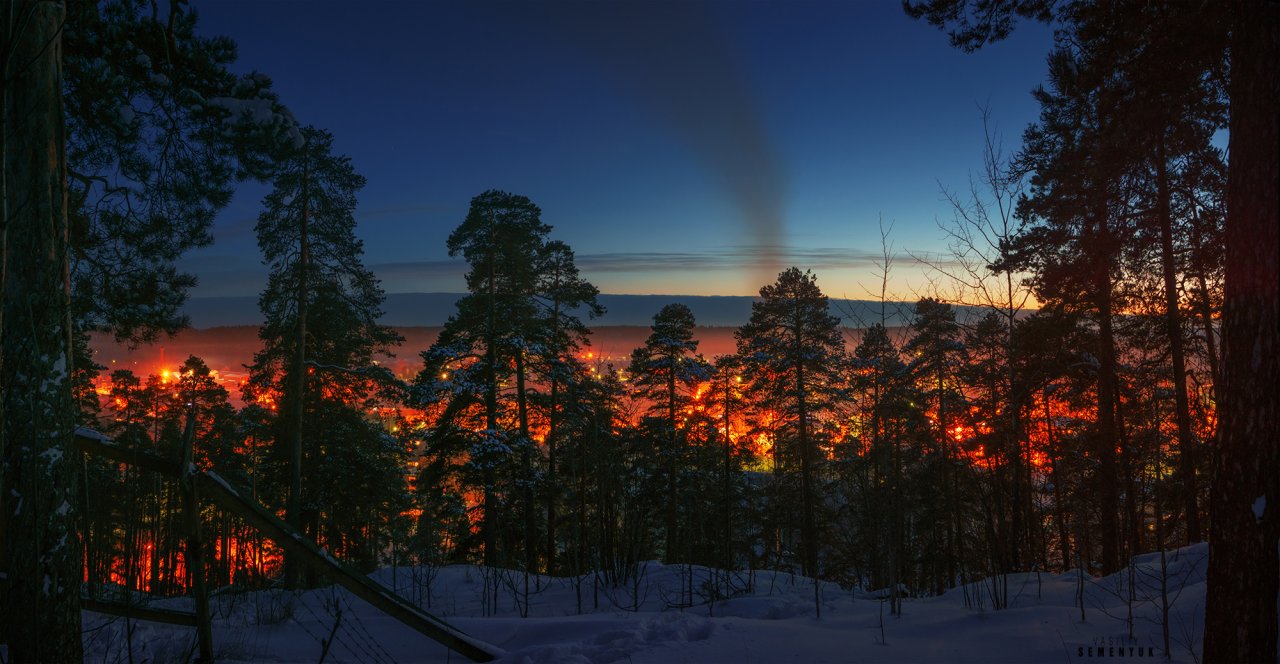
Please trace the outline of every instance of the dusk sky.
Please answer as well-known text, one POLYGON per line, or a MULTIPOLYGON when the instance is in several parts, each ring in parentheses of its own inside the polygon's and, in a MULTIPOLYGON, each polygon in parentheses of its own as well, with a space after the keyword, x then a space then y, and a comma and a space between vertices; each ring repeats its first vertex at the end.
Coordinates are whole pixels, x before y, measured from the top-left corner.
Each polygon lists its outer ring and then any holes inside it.
MULTIPOLYGON (((947 248, 937 224, 953 217, 938 188, 965 189, 983 154, 979 106, 987 104, 1010 152, 1038 110, 1029 92, 1042 81, 1052 33, 1042 25, 1024 24, 1007 40, 970 55, 957 51, 937 29, 904 16, 899 3, 838 0, 627 3, 359 2, 220 2, 197 2, 202 33, 227 35, 239 43, 239 70, 265 72, 300 122, 328 129, 367 181, 357 214, 366 260, 389 292, 462 292, 465 263, 447 256, 444 239, 464 218, 471 197, 491 187, 527 196, 540 206, 554 237, 574 247, 583 275, 606 293, 752 295, 787 264, 814 270, 825 293, 834 297, 864 298, 877 279, 871 258, 880 254, 879 218, 893 226, 895 292, 903 298, 925 283, 921 271, 906 254, 939 253, 947 248)), ((266 185, 247 183, 217 221, 214 246, 192 254, 185 266, 201 277, 195 296, 256 295, 266 281, 252 231, 266 185)))

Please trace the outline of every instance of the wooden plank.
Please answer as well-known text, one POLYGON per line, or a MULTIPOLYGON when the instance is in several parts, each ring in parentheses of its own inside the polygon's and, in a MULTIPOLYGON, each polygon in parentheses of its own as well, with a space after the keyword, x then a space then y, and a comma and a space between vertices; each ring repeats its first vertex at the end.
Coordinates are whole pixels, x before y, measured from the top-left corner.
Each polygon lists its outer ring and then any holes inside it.
POLYGON ((195 481, 192 475, 197 470, 193 463, 196 411, 192 397, 186 416, 186 423, 183 436, 183 451, 181 467, 187 469, 178 483, 181 488, 183 517, 186 530, 186 551, 189 577, 191 581, 191 592, 194 601, 199 648, 198 664, 213 664, 212 619, 209 604, 206 571, 201 533, 200 508, 195 481))
POLYGON ((139 620, 184 626, 195 627, 197 623, 195 614, 176 610, 152 608, 135 605, 104 601, 86 597, 81 597, 81 609, 105 614, 131 618, 139 620))
POLYGON ((173 479, 181 479, 180 464, 143 450, 130 450, 117 445, 104 435, 84 427, 78 427, 75 432, 74 441, 77 448, 84 452, 159 473, 173 479))
MULTIPOLYGON (((244 491, 213 472, 196 470, 194 478, 198 492, 225 510, 240 517, 283 548, 298 554, 301 559, 357 596, 411 628, 476 662, 488 662, 505 654, 502 649, 474 638, 405 600, 395 593, 341 562, 293 529, 281 519, 247 496, 244 491)), ((82 428, 76 430, 76 444, 82 451, 158 472, 176 478, 183 477, 178 464, 145 451, 121 449, 104 436, 92 430, 82 428)))
POLYGON ((285 549, 298 553, 300 558, 357 596, 408 626, 476 662, 488 662, 506 653, 501 649, 469 636, 445 622, 409 603, 398 595, 341 562, 302 535, 294 531, 282 520, 248 498, 213 471, 197 474, 201 493, 226 510, 240 517, 285 549))

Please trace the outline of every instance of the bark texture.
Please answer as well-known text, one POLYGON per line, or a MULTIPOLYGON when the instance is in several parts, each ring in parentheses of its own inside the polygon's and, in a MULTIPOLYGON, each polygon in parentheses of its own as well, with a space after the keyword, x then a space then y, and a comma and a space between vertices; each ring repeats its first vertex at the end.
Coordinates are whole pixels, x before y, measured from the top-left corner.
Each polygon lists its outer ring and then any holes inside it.
POLYGON ((1280 175, 1280 3, 1255 1, 1233 5, 1231 107, 1226 236, 1227 255, 1223 315, 1223 356, 1218 449, 1214 459, 1204 653, 1205 664, 1277 661, 1277 595, 1280 588, 1280 415, 1277 387, 1280 377, 1280 175))
POLYGON ((10 662, 82 660, 80 608, 81 552, 77 522, 77 456, 72 447, 74 412, 71 389, 70 318, 68 281, 64 130, 62 100, 61 30, 65 15, 64 3, 48 0, 0 3, 6 61, 5 128, 6 236, 4 274, 1 390, 3 403, 4 479, 1 495, 6 570, 3 623, 7 630, 10 662))

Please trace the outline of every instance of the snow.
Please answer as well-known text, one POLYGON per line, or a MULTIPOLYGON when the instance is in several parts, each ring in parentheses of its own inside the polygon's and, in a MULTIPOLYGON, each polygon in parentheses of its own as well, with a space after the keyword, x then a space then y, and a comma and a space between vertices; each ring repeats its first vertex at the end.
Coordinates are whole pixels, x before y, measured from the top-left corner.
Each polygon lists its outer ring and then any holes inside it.
POLYGON ((43 451, 38 456, 46 460, 47 465, 51 467, 58 462, 62 458, 63 454, 62 450, 56 447, 50 447, 43 451))
POLYGON ((110 439, 103 434, 95 430, 83 426, 79 426, 75 429, 74 433, 77 437, 81 437, 97 441, 110 443, 110 439))
POLYGON ((1257 522, 1262 522, 1266 507, 1266 495, 1260 495, 1255 500, 1252 506, 1252 511, 1257 522))
MULTIPOLYGON (((1075 572, 1009 575, 1010 609, 992 611, 980 583, 933 598, 905 599, 902 617, 893 617, 874 591, 845 590, 827 582, 821 584, 822 618, 815 618, 813 580, 781 572, 736 572, 731 579, 734 597, 710 602, 712 585, 723 587, 724 572, 651 562, 640 565, 632 581, 613 588, 588 576, 577 579, 531 577, 526 599, 522 573, 469 566, 382 569, 370 577, 473 638, 506 651, 499 661, 522 664, 632 662, 636 664, 678 662, 1015 662, 1089 659, 1089 648, 1139 648, 1163 658, 1160 617, 1160 553, 1134 558, 1133 636, 1129 632, 1129 570, 1096 580, 1075 572), (1076 601, 1077 583, 1084 580, 1084 623, 1076 601), (692 603, 686 590, 689 572, 694 575, 692 603)), ((341 620, 325 662, 458 662, 467 660, 336 587, 302 591, 219 592, 212 597, 215 654, 219 662, 315 662, 341 608, 341 620)), ((1201 544, 1166 553, 1165 565, 1170 602, 1171 662, 1195 662, 1200 648, 1207 546, 1201 544)), ((156 662, 181 655, 193 648, 193 629, 135 621, 134 654, 156 662)), ((119 661, 125 647, 125 620, 85 612, 86 661, 119 661)), ((190 611, 190 599, 157 600, 154 606, 190 611)))
POLYGON ((279 118, 270 99, 240 99, 232 97, 214 97, 207 101, 208 105, 224 109, 231 113, 232 118, 239 119, 243 117, 248 118, 251 122, 261 125, 268 125, 279 118))
POLYGON ((224 490, 233 495, 239 496, 239 492, 234 489, 227 481, 215 472, 210 470, 205 472, 204 475, 209 479, 220 485, 224 490))

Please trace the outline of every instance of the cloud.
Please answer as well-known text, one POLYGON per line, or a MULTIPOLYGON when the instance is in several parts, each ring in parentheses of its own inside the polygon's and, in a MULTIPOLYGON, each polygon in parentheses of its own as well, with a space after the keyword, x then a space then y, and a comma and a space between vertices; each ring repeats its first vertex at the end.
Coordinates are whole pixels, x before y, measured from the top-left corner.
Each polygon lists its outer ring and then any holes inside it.
MULTIPOLYGON (((694 251, 652 252, 607 252, 577 254, 576 263, 585 278, 604 288, 621 289, 630 292, 666 292, 673 288, 685 291, 696 285, 699 292, 730 294, 755 290, 735 288, 733 279, 741 275, 759 278, 755 286, 771 281, 779 270, 791 266, 814 271, 821 278, 832 272, 846 274, 857 271, 873 281, 879 272, 880 251, 846 247, 820 247, 802 248, 778 246, 741 245, 694 251), (778 268, 772 274, 760 275, 760 255, 776 256, 778 268)), ((372 263, 368 265, 389 293, 422 292, 463 292, 468 267, 465 260, 444 258, 433 260, 372 263)), ((258 262, 223 254, 195 256, 183 265, 186 269, 199 275, 199 284, 194 294, 202 297, 257 295, 266 284, 266 269, 258 262)), ((953 261, 933 254, 917 252, 900 252, 892 256, 895 277, 924 273, 920 260, 927 260, 941 266, 954 265, 953 261)))
POLYGON ((784 265, 816 270, 840 268, 845 269, 873 265, 880 255, 858 249, 832 248, 800 249, 754 245, 695 252, 619 252, 578 255, 577 265, 584 273, 601 272, 652 272, 753 271, 759 269, 761 255, 770 256, 778 266, 784 265))
MULTIPOLYGON (((803 248, 753 245, 743 245, 702 251, 664 252, 623 252, 581 253, 576 256, 576 264, 588 280, 595 274, 669 275, 675 273, 741 272, 759 270, 761 254, 775 256, 779 265, 799 267, 817 272, 835 270, 857 270, 876 271, 882 259, 882 252, 848 247, 803 248)), ((468 267, 462 259, 383 263, 370 266, 385 282, 418 280, 461 279, 468 267)), ((919 252, 908 253, 902 252, 891 257, 897 266, 914 265, 918 263, 919 252)))

